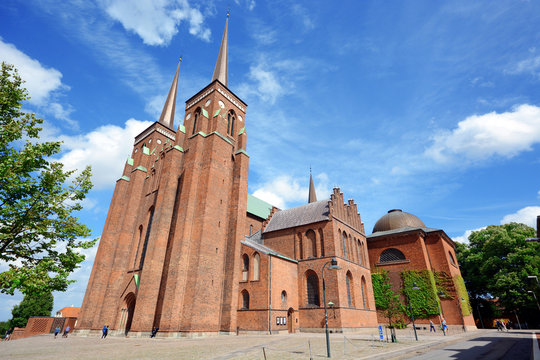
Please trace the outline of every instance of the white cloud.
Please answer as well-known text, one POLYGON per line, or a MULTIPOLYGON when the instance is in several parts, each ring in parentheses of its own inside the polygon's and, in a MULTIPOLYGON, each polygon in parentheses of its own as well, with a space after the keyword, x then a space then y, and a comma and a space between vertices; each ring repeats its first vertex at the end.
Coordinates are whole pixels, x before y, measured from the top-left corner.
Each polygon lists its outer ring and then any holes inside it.
POLYGON ((540 216, 540 206, 529 206, 524 208, 523 208, 512 214, 509 214, 503 217, 500 224, 506 224, 512 222, 516 222, 525 224, 536 229, 536 219, 539 214, 540 216))
POLYGON ((511 74, 516 74, 529 73, 535 76, 540 77, 540 56, 534 56, 527 59, 523 60, 519 62, 511 69, 507 72, 511 74))
POLYGON ((426 150, 425 154, 441 164, 454 160, 476 161, 488 159, 493 156, 499 156, 509 158, 516 156, 521 152, 531 150, 532 146, 540 141, 540 107, 524 104, 516 107, 510 112, 500 113, 492 112, 487 114, 470 116, 458 123, 458 127, 450 131, 443 132, 435 136, 433 144, 426 150))
POLYGON ((0 37, 0 60, 14 65, 18 70, 21 77, 25 82, 24 86, 28 91, 31 98, 29 102, 35 105, 44 105, 54 91, 69 89, 61 82, 62 74, 57 70, 53 68, 46 68, 38 61, 30 57, 16 48, 13 44, 5 43, 0 37))
MULTIPOLYGON (((253 194, 255 196, 281 209, 286 209, 292 203, 307 203, 308 198, 309 184, 309 178, 301 179, 294 178, 289 175, 282 175, 274 178, 272 181, 268 182, 257 188, 253 194)), ((329 197, 330 191, 328 188, 328 176, 324 173, 315 176, 316 181, 314 181, 317 195, 319 200, 325 199, 329 197)))
POLYGON ((139 35, 145 44, 167 46, 178 31, 178 27, 183 20, 189 22, 189 33, 206 41, 210 40, 211 31, 203 25, 204 17, 199 9, 194 8, 190 6, 187 0, 139 0, 134 2, 129 0, 102 0, 101 3, 108 15, 121 23, 126 30, 131 31, 139 35))
POLYGON ((122 174, 123 165, 128 157, 131 153, 133 146, 133 138, 152 123, 148 121, 139 121, 134 119, 130 119, 126 121, 124 128, 114 125, 108 125, 102 126, 86 134, 77 136, 65 136, 65 135, 58 137, 64 142, 62 146, 64 150, 59 161, 63 163, 67 169, 76 169, 81 170, 88 165, 92 165, 92 181, 96 189, 114 187, 116 181, 122 174))
POLYGON ((472 230, 466 230, 462 236, 459 236, 453 237, 453 241, 468 244, 469 242, 468 237, 473 233, 471 232, 479 231, 484 229, 487 227, 483 227, 472 230))

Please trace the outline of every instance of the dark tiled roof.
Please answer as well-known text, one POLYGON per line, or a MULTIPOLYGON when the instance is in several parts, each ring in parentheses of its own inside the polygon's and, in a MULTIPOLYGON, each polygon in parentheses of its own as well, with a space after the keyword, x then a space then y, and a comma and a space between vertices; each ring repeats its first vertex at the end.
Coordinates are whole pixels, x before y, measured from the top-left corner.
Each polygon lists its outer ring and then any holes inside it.
POLYGON ((241 242, 241 243, 254 249, 264 254, 268 254, 271 255, 287 260, 295 262, 298 262, 295 260, 287 257, 281 254, 270 248, 266 247, 266 246, 259 243, 256 243, 246 239, 246 240, 241 242))
POLYGON ((407 232, 417 230, 421 230, 426 233, 438 231, 442 231, 439 229, 430 228, 424 227, 402 227, 402 228, 385 231, 378 231, 367 236, 368 240, 389 235, 407 232))
POLYGON ((290 209, 279 211, 274 214, 268 224, 264 232, 265 233, 313 223, 329 220, 329 213, 328 200, 319 201, 311 203, 290 209))

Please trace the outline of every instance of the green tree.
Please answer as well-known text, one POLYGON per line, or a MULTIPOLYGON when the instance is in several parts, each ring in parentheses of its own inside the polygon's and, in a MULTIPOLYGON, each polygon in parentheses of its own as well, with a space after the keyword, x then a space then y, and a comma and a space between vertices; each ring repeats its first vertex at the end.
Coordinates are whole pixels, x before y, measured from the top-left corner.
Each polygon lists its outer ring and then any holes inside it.
POLYGON ((60 142, 38 142, 43 120, 21 110, 23 102, 29 98, 26 91, 22 86, 23 82, 12 65, 2 63, 0 77, 0 261, 8 264, 9 269, 0 273, 0 292, 12 295, 16 289, 27 295, 34 292, 64 291, 72 281, 66 278, 85 258, 79 249, 90 248, 96 240, 86 241, 77 239, 88 237, 91 231, 72 214, 82 208, 81 203, 92 186, 90 179, 91 173, 89 166, 71 182, 73 171, 63 171, 63 164, 51 160, 51 156, 60 153, 60 142))
POLYGON ((372 274, 372 281, 376 308, 382 311, 385 317, 388 318, 389 326, 395 326, 403 322, 404 307, 400 300, 400 296, 393 291, 393 286, 388 275, 388 271, 383 271, 372 274))
POLYGON ((540 276, 540 242, 526 242, 525 238, 535 237, 535 230, 523 224, 517 223, 511 223, 502 225, 492 225, 482 230, 473 232, 469 237, 469 244, 457 243, 456 252, 460 265, 461 271, 468 291, 472 298, 486 297, 490 295, 499 299, 499 303, 508 311, 513 311, 524 307, 532 302, 527 292, 532 284, 527 276, 533 275, 540 276))
POLYGON ((30 316, 50 316, 53 306, 54 299, 51 292, 34 292, 34 293, 25 295, 25 296, 19 305, 14 306, 12 310, 12 318, 10 321, 10 327, 25 327, 30 316))

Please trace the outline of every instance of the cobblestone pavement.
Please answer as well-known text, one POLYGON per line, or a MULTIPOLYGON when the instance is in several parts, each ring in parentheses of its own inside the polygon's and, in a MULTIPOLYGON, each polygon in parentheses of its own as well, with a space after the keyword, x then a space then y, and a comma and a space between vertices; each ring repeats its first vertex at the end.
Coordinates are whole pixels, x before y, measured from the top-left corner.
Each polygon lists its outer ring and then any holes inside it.
MULTIPOLYGON (((71 336, 66 339, 60 337, 56 339, 51 335, 42 335, 6 342, 0 342, 0 358, 5 359, 174 359, 263 359, 265 354, 267 360, 276 359, 310 359, 310 352, 313 359, 321 359, 326 357, 326 344, 324 334, 302 334, 267 335, 213 336, 197 338, 137 338, 109 337, 103 340, 98 337, 71 336)), ((378 335, 338 334, 330 334, 332 359, 390 359, 400 357, 407 353, 460 340, 466 337, 482 336, 491 330, 483 330, 465 333, 456 332, 445 337, 440 334, 419 333, 419 342, 415 342, 413 332, 404 330, 397 333, 398 343, 377 342, 378 335)))

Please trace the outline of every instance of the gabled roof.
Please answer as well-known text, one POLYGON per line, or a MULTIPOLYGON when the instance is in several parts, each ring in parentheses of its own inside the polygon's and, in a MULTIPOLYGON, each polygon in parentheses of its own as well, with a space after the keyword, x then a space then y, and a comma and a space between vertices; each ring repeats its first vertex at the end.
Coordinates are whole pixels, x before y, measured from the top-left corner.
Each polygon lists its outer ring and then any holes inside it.
POLYGON ((57 315, 59 315, 63 317, 78 317, 80 312, 80 307, 65 307, 57 311, 57 315))
POLYGON ((283 229, 329 220, 329 211, 328 200, 324 200, 315 202, 290 209, 275 212, 263 232, 266 233, 283 229))

